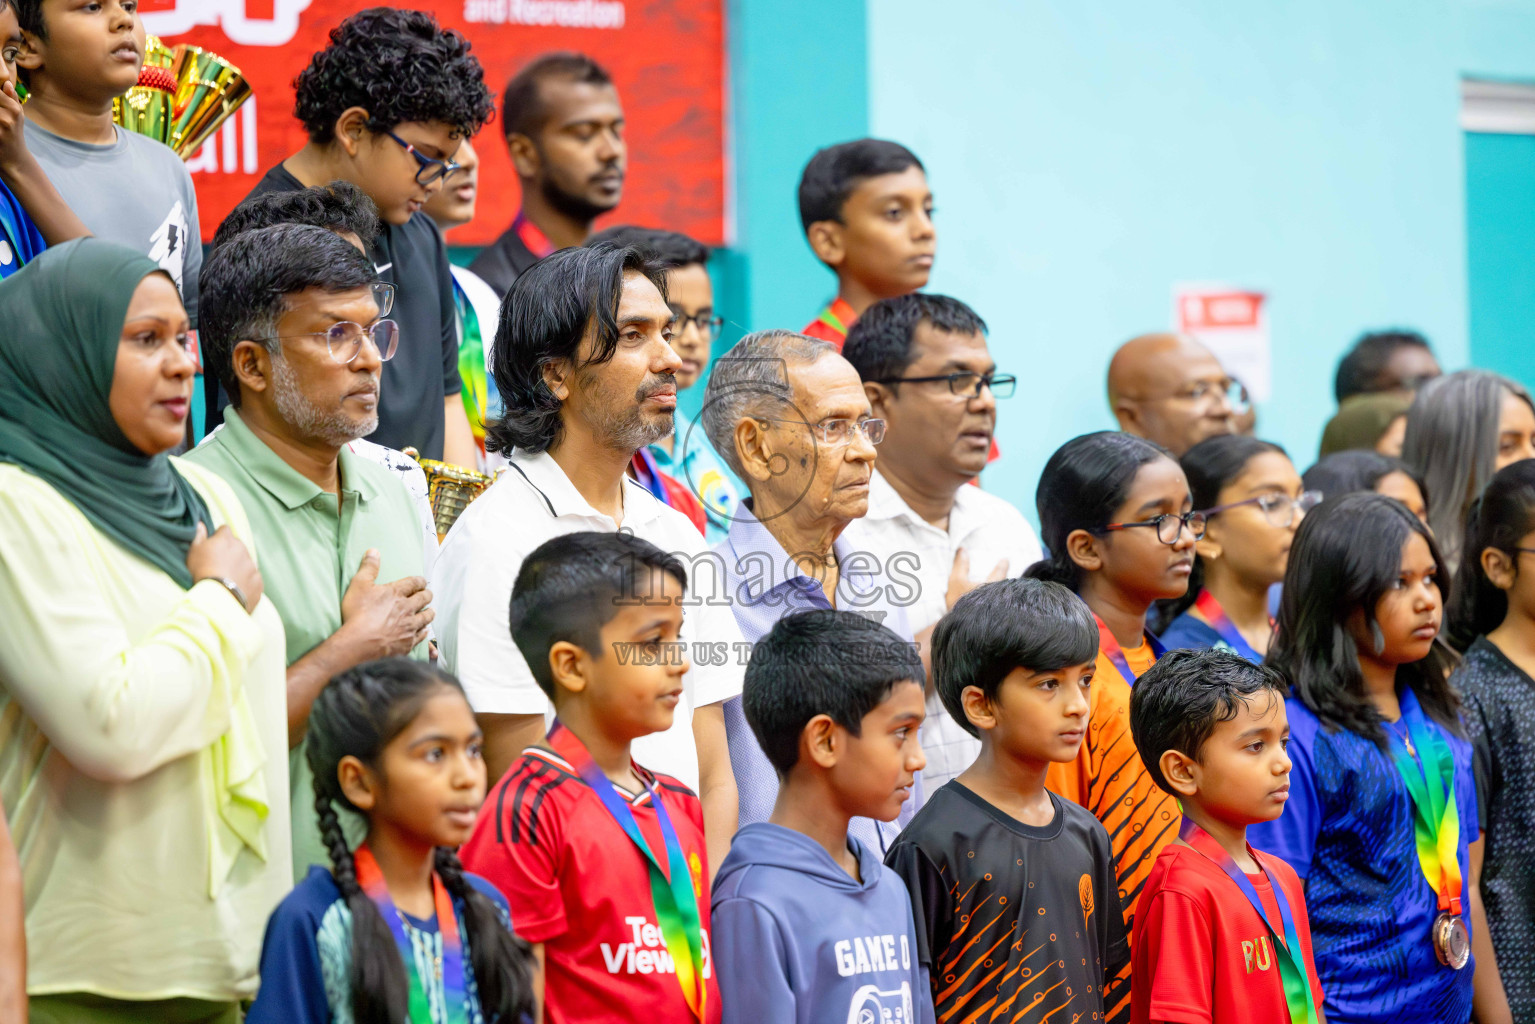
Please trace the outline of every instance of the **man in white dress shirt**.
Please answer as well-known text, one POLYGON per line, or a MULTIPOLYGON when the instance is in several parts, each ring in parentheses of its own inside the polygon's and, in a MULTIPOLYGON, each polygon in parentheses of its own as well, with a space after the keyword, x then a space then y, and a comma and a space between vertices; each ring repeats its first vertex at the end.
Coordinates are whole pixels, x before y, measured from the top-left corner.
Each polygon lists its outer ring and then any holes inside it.
MULTIPOLYGON (((1017 378, 999 373, 987 347, 985 323, 963 302, 941 295, 915 293, 874 303, 850 331, 842 354, 861 374, 874 416, 886 420, 886 433, 870 484, 868 513, 849 527, 846 535, 854 548, 878 556, 891 580, 915 577, 917 584, 906 613, 918 641, 926 644, 936 623, 962 595, 982 582, 1021 575, 1042 553, 1033 530, 1015 506, 972 485, 986 464, 995 427, 997 399, 1012 396, 1017 378)), ((971 765, 981 744, 950 719, 930 683, 922 739, 928 763, 924 773, 929 794, 971 765)))
POLYGON ((672 431, 679 359, 669 342, 673 315, 663 296, 663 273, 631 248, 597 246, 557 251, 519 276, 503 303, 491 363, 506 415, 488 426, 487 448, 508 455, 508 468, 458 519, 444 541, 433 577, 443 664, 459 677, 484 730, 487 768, 498 779, 525 749, 543 740, 549 705, 510 634, 508 614, 513 584, 526 554, 551 537, 571 532, 628 530, 682 559, 688 569, 690 598, 683 629, 692 661, 672 729, 635 742, 635 760, 697 788, 703 807, 712 866, 720 864, 737 824, 737 797, 727 746, 722 702, 740 694, 744 668, 735 652, 740 636, 699 530, 681 513, 663 504, 625 474, 634 452, 672 431))

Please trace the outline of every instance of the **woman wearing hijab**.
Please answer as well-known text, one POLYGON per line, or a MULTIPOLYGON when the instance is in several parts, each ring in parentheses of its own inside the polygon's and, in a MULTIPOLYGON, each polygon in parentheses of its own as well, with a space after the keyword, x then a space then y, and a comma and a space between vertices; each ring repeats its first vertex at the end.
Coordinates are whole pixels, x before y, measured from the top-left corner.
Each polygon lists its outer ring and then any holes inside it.
POLYGON ((164 455, 183 437, 194 371, 184 311, 173 283, 149 258, 89 237, 50 249, 0 285, 0 553, 0 792, 20 856, 25 896, 31 1022, 238 1022, 238 1001, 253 994, 263 922, 290 886, 283 632, 243 538, 249 525, 230 489, 214 475, 164 455))

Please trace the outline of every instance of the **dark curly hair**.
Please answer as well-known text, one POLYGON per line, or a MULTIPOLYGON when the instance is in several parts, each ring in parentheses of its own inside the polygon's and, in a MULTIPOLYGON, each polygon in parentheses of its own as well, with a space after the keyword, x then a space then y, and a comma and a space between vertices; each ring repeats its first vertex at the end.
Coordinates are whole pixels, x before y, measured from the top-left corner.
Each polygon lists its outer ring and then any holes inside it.
POLYGON ((483 69, 466 39, 457 31, 440 27, 431 13, 377 6, 354 14, 331 31, 329 46, 315 54, 293 83, 296 92, 295 113, 313 142, 324 145, 334 140, 334 124, 344 110, 359 106, 369 112, 368 130, 383 133, 404 122, 440 122, 452 125, 466 136, 474 134, 493 116, 493 97, 485 85, 483 69))

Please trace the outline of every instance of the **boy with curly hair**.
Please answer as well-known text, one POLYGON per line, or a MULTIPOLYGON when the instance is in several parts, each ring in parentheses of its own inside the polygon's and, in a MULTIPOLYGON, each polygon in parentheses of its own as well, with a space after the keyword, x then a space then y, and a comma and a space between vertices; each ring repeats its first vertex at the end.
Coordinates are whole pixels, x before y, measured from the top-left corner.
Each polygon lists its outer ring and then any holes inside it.
MULTIPOLYGON (((377 7, 357 12, 331 31, 328 46, 314 55, 296 81, 295 115, 308 133, 308 143, 265 175, 248 197, 324 185, 337 180, 352 182, 373 200, 381 222, 379 234, 368 242, 381 279, 396 286, 393 319, 399 323, 400 346, 382 370, 378 428, 368 439, 391 448, 415 447, 425 457, 473 467, 477 450, 461 400, 453 286, 443 237, 421 208, 458 167, 454 160, 462 141, 476 133, 491 115, 494 105, 481 66, 464 37, 425 12, 377 7)), ((219 421, 210 408, 209 428, 219 421)))

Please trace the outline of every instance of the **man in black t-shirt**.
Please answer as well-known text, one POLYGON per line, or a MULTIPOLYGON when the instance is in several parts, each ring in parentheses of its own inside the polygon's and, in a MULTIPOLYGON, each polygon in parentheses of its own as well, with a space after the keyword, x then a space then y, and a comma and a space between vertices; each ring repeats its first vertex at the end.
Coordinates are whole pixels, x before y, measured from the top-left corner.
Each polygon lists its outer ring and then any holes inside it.
POLYGON ((510 227, 475 259, 469 268, 503 298, 517 277, 555 249, 580 245, 589 237, 594 219, 619 205, 627 166, 623 112, 615 86, 605 70, 585 55, 561 52, 543 55, 527 65, 508 83, 502 99, 501 125, 522 189, 522 206, 510 227))
MULTIPOLYGON (((375 202, 382 227, 370 251, 381 279, 396 286, 392 319, 398 323, 400 339, 396 356, 383 364, 378 427, 368 440, 393 448, 415 447, 425 457, 473 467, 476 448, 459 394, 456 326, 451 275, 443 237, 421 207, 456 168, 452 160, 462 140, 476 133, 494 108, 480 65, 461 34, 440 27, 429 13, 377 7, 346 18, 297 79, 295 113, 310 137, 305 146, 266 174, 249 196, 323 185, 337 179, 352 182, 375 202)), ((208 430, 219 421, 211 408, 208 430)))

